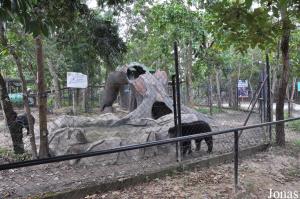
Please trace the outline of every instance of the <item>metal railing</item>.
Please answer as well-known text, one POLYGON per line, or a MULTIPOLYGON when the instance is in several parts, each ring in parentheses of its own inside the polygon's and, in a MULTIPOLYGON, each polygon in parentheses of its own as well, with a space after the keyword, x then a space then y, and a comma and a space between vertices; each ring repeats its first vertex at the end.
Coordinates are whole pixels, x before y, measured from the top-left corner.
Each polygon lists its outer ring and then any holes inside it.
POLYGON ((0 171, 3 170, 13 169, 23 167, 27 167, 31 166, 44 164, 64 161, 77 159, 103 155, 121 152, 138 149, 156 146, 174 143, 177 143, 183 141, 187 141, 195 139, 203 138, 207 136, 211 136, 229 133, 234 132, 234 182, 235 190, 237 190, 238 184, 238 169, 239 147, 239 132, 247 129, 251 129, 260 127, 269 126, 276 124, 288 122, 300 119, 300 117, 295 118, 289 118, 289 119, 263 123, 259 124, 246 126, 235 128, 217 131, 191 135, 187 136, 173 138, 162 140, 149 142, 141 144, 123 146, 115 148, 83 153, 77 154, 72 154, 59 156, 48 158, 41 159, 31 160, 0 165, 0 171))

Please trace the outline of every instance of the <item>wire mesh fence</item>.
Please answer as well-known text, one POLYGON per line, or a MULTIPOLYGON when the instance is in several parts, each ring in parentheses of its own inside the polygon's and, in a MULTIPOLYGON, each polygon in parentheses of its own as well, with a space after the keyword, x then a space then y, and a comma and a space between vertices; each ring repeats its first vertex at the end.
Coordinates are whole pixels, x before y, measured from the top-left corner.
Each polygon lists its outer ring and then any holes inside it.
MULTIPOLYGON (((0 184, 2 196, 6 192, 17 197, 23 194, 36 194, 37 192, 58 191, 78 186, 87 186, 91 183, 107 183, 113 181, 121 181, 127 178, 163 171, 178 165, 178 149, 182 148, 184 152, 181 161, 195 162, 221 156, 234 152, 234 141, 233 132, 216 134, 211 137, 201 138, 202 142, 197 138, 182 141, 181 147, 177 147, 175 142, 165 143, 145 148, 140 146, 148 143, 164 141, 172 137, 177 137, 170 129, 174 128, 174 109, 172 97, 173 92, 169 93, 165 90, 167 86, 167 78, 165 73, 161 71, 153 73, 144 70, 143 66, 137 64, 118 69, 112 75, 120 76, 125 75, 128 79, 128 87, 121 87, 118 77, 107 83, 107 87, 88 88, 86 92, 64 89, 62 93, 63 105, 76 103, 78 107, 80 102, 84 108, 87 103, 91 108, 96 104, 98 112, 88 115, 70 113, 66 112, 49 114, 48 123, 48 139, 51 158, 47 162, 62 161, 61 156, 68 157, 69 161, 31 167, 1 171, 2 180, 0 184), (133 145, 138 146, 133 150, 121 150, 117 152, 104 153, 98 156, 90 155, 85 158, 84 154, 96 154, 100 151, 107 151, 133 145), (117 84, 117 91, 124 90, 123 96, 116 96, 112 99, 107 97, 117 84), (141 74, 131 74, 130 67, 132 67, 141 74), (116 81, 111 88, 107 89, 113 81, 116 81), (7 188, 7 184, 14 185, 7 188)), ((236 114, 233 119, 229 117, 230 113, 225 113, 220 116, 221 122, 216 120, 189 107, 181 105, 181 116, 182 124, 193 125, 187 129, 182 128, 182 136, 186 136, 213 131, 217 131, 241 125, 248 113, 233 112, 236 114)), ((244 149, 269 143, 267 133, 260 127, 245 130, 239 139, 240 149, 244 149)), ((32 114, 36 119, 35 127, 36 143, 39 147, 39 122, 36 111, 32 114)), ((24 137, 25 149, 30 152, 30 136, 26 135, 24 130, 24 137)), ((15 162, 17 159, 2 159, 2 164, 15 162)), ((250 122, 259 124, 259 118, 257 113, 250 122)), ((35 164, 46 163, 42 160, 36 160, 35 164)), ((24 162, 27 166, 33 163, 29 161, 24 162)), ((7 147, 10 143, 1 143, 7 147)))
MULTIPOLYGON (((122 183, 128 179, 143 175, 148 175, 166 170, 177 164, 174 148, 174 144, 167 144, 165 145, 156 145, 146 149, 142 148, 131 151, 126 151, 130 148, 122 150, 118 153, 109 153, 105 155, 86 158, 86 163, 90 162, 92 164, 74 164, 74 159, 70 163, 72 164, 59 163, 42 165, 24 168, 1 171, 1 178, 3 179, 0 183, 0 194, 9 194, 15 197, 21 197, 25 192, 27 195, 50 191, 48 190, 60 192, 62 190, 94 185, 103 183, 108 185, 107 189, 113 189, 115 184, 108 184, 115 181, 122 183), (139 156, 141 158, 132 158, 139 156), (96 160, 102 160, 97 162, 96 160)), ((203 159, 208 158, 212 158, 220 152, 224 153, 232 151, 233 140, 228 137, 232 136, 233 129, 213 136, 214 148, 213 153, 206 155, 205 148, 199 152, 194 152, 190 155, 183 158, 183 161, 196 159, 200 157, 203 159), (231 142, 226 143, 226 139, 231 140, 231 142)), ((239 140, 240 149, 246 148, 252 145, 253 141, 244 141, 249 140, 248 133, 250 137, 259 135, 254 131, 248 132, 251 130, 261 128, 259 124, 257 127, 250 127, 244 131, 239 140)))
MULTIPOLYGON (((77 187, 84 187, 93 184, 109 183, 116 180, 120 182, 132 177, 165 171, 177 165, 176 152, 176 143, 150 147, 92 157, 70 160, 70 161, 9 170, 1 171, 0 194, 9 193, 15 197, 31 194, 52 191, 60 191, 77 187)), ((148 142, 164 140, 169 137, 168 131, 173 125, 173 120, 172 115, 159 118, 158 122, 163 125, 149 128, 145 126, 140 126, 133 131, 131 125, 124 125, 120 127, 106 127, 114 120, 112 114, 107 114, 101 120, 93 119, 88 117, 76 116, 62 116, 52 122, 48 131, 55 132, 49 135, 50 147, 54 156, 69 154, 79 154, 83 152, 89 152, 105 150, 135 144, 143 144, 148 142)), ((196 145, 194 140, 190 142, 192 150, 192 154, 185 154, 182 160, 191 162, 208 159, 233 152, 234 141, 232 133, 213 135, 213 149, 211 153, 207 153, 208 147, 203 139, 200 151, 196 151, 196 145)), ((239 140, 239 146, 241 150, 251 147, 263 144, 268 143, 268 137, 261 127, 244 130, 239 140)), ((229 128, 230 124, 224 124, 217 127, 212 126, 213 131, 229 128)))

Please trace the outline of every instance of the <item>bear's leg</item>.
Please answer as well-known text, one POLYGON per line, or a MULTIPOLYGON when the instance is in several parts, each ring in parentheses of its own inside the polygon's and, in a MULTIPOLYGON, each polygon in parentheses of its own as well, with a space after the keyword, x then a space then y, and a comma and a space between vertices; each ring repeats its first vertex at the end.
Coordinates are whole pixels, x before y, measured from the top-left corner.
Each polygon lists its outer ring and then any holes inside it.
POLYGON ((201 145, 201 143, 203 139, 201 138, 202 139, 197 139, 195 140, 196 146, 196 151, 200 151, 201 145))
POLYGON ((191 145, 190 141, 182 141, 181 144, 181 148, 182 154, 184 157, 187 152, 188 152, 188 154, 191 147, 191 145))
POLYGON ((192 153, 192 146, 191 141, 192 140, 188 141, 188 144, 187 151, 188 149, 187 153, 188 155, 192 153))
POLYGON ((213 146, 213 140, 212 136, 210 136, 208 137, 205 138, 206 145, 207 143, 208 151, 206 152, 211 153, 212 152, 213 146))

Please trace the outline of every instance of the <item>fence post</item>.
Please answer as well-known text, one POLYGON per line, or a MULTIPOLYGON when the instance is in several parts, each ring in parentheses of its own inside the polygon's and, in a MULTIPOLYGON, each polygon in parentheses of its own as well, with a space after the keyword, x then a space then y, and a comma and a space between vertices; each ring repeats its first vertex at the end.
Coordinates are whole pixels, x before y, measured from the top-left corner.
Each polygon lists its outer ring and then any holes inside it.
MULTIPOLYGON (((179 69, 178 48, 176 40, 174 43, 174 51, 175 67, 175 71, 176 95, 176 99, 177 99, 176 103, 177 107, 177 137, 178 137, 182 136, 181 127, 181 108, 180 91, 180 84, 179 73, 179 69)), ((181 144, 180 140, 178 143, 178 147, 179 151, 178 156, 177 158, 180 163, 182 159, 181 145, 180 142, 181 144)))
MULTIPOLYGON (((266 52, 266 65, 267 81, 267 122, 272 122, 273 105, 272 103, 271 96, 270 74, 270 70, 269 57, 268 52, 266 52)), ((272 139, 272 125, 271 125, 267 127, 269 134, 269 141, 271 145, 272 139)))
MULTIPOLYGON (((176 82, 175 77, 176 79, 175 75, 172 75, 172 91, 173 99, 174 119, 174 125, 176 129, 177 127, 177 111, 176 96, 176 89, 175 80, 176 82)), ((176 157, 179 162, 180 160, 178 159, 179 155, 179 150, 180 146, 178 141, 176 144, 176 157)))
POLYGON ((238 130, 234 131, 234 189, 236 194, 238 190, 238 156, 239 150, 238 152, 239 138, 238 131, 236 131, 238 130))

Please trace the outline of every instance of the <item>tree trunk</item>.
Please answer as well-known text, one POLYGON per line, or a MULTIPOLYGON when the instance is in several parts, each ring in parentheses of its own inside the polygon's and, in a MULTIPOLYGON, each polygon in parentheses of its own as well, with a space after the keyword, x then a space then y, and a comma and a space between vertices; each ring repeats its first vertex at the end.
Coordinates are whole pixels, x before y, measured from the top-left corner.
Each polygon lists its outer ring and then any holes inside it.
MULTIPOLYGON (((289 25, 290 25, 288 17, 286 11, 287 13, 287 8, 283 8, 281 11, 282 23, 282 29, 283 31, 281 39, 281 44, 282 60, 283 66, 281 74, 281 79, 279 87, 278 97, 276 105, 276 120, 280 120, 284 119, 284 103, 286 91, 287 83, 288 85, 289 73, 289 50, 290 30, 289 25)), ((281 123, 276 125, 276 143, 280 146, 284 146, 285 144, 285 138, 284 123, 281 123)))
POLYGON ((48 63, 49 71, 53 79, 52 78, 52 83, 54 90, 54 109, 58 109, 61 108, 61 96, 60 83, 59 78, 57 72, 57 68, 48 58, 48 63))
POLYGON ((82 108, 83 112, 87 112, 87 88, 83 88, 85 89, 81 89, 82 99, 82 108))
POLYGON ((162 60, 163 58, 163 63, 162 64, 164 65, 160 66, 164 68, 163 69, 166 73, 169 78, 169 69, 166 59, 167 56, 163 56, 162 60))
POLYGON ((72 113, 73 115, 77 115, 77 111, 76 98, 76 90, 78 89, 74 88, 72 90, 72 113))
POLYGON ((288 84, 286 90, 286 97, 288 104, 288 118, 290 114, 290 86, 292 86, 288 84))
POLYGON ((221 93, 220 84, 219 75, 220 77, 220 70, 216 68, 215 67, 216 82, 217 93, 218 103, 218 108, 221 109, 222 107, 221 93))
POLYGON ((36 146, 34 128, 34 124, 32 119, 31 112, 29 104, 27 88, 27 84, 25 78, 23 74, 23 67, 18 56, 12 47, 10 48, 10 52, 14 59, 16 63, 18 70, 19 76, 21 80, 22 84, 22 89, 23 95, 24 107, 27 117, 29 129, 30 140, 32 153, 32 157, 33 159, 37 159, 37 150, 36 146))
POLYGON ((288 104, 288 117, 293 117, 293 105, 295 90, 296 78, 293 78, 293 80, 291 86, 291 94, 289 95, 288 104))
POLYGON ((110 73, 114 71, 114 69, 113 65, 110 60, 110 57, 108 56, 106 56, 105 63, 105 67, 106 71, 105 75, 105 79, 107 79, 110 73))
POLYGON ((277 74, 279 70, 280 66, 279 67, 280 59, 280 42, 278 41, 276 56, 276 63, 274 68, 273 69, 272 77, 271 94, 271 117, 273 122, 274 114, 274 110, 273 105, 277 100, 278 92, 278 81, 277 74))
POLYGON ((212 111, 213 107, 213 101, 212 97, 213 89, 212 85, 213 85, 212 77, 210 74, 209 81, 209 90, 208 94, 209 98, 209 105, 210 115, 214 114, 213 113, 212 111))
POLYGON ((229 86, 228 91, 229 89, 228 93, 229 91, 229 100, 228 98, 229 107, 233 107, 233 103, 234 105, 233 100, 234 102, 233 98, 234 94, 233 93, 232 78, 231 74, 230 76, 229 74, 229 86))
POLYGON ((194 104, 193 100, 192 87, 192 57, 192 43, 190 40, 186 49, 186 62, 185 66, 186 72, 186 90, 187 100, 187 104, 191 106, 192 105, 194 104))
POLYGON ((241 66, 242 65, 238 64, 238 73, 237 80, 235 84, 236 90, 235 88, 236 92, 235 98, 236 100, 236 109, 238 110, 240 106, 238 94, 238 82, 240 79, 240 70, 241 66))
POLYGON ((49 157, 48 133, 47 126, 47 98, 44 73, 44 59, 43 50, 42 39, 40 35, 35 38, 36 49, 37 69, 37 78, 38 96, 37 94, 38 100, 39 119, 40 135, 40 142, 39 157, 41 158, 45 158, 49 157))
POLYGON ((10 133, 12 140, 14 153, 16 154, 20 154, 24 153, 24 147, 22 129, 16 121, 17 113, 14 111, 8 95, 4 79, 0 72, 0 93, 1 105, 3 109, 4 117, 10 133))
MULTIPOLYGON (((3 109, 4 117, 10 133, 11 135, 13 146, 14 151, 16 154, 20 154, 24 153, 24 149, 23 138, 22 129, 16 121, 17 114, 13 109, 12 105, 8 96, 6 85, 1 73, 0 74, 0 96, 1 106, 3 109)), ((5 32, 4 25, 2 21, 0 21, 0 38, 2 46, 7 47, 10 51, 10 53, 14 52, 13 49, 8 46, 7 38, 5 36, 5 32)))
POLYGON ((251 82, 253 74, 254 62, 254 58, 252 54, 252 64, 250 65, 252 65, 250 74, 248 82, 249 86, 250 94, 249 98, 252 99, 253 97, 253 88, 251 82))

